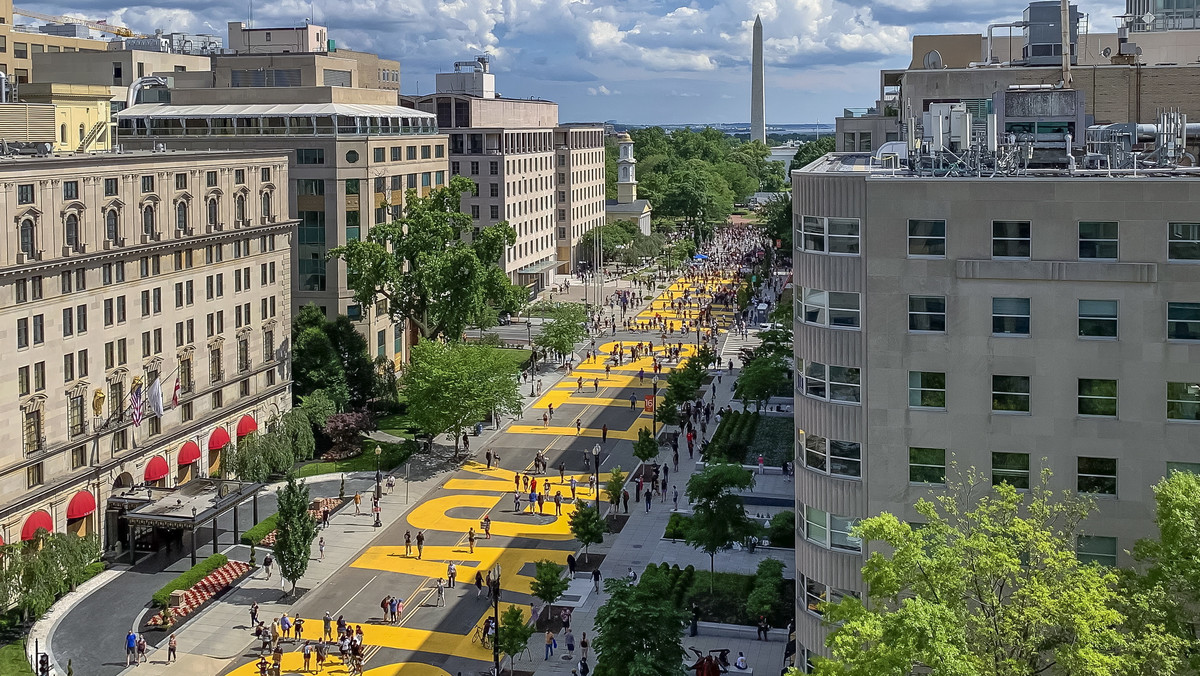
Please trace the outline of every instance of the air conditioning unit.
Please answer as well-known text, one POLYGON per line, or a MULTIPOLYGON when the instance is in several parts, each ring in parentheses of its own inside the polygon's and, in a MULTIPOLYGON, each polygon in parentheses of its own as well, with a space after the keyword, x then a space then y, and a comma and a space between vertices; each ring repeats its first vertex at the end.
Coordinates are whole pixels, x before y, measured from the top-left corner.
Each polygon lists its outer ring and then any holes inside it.
POLYGON ((115 243, 111 240, 105 239, 102 246, 104 250, 109 250, 115 246, 115 243))
POLYGON ((62 256, 67 257, 71 255, 74 251, 73 247, 64 245, 62 248, 62 256))
POLYGON ((18 252, 16 255, 16 263, 19 265, 25 264, 29 261, 29 257, 23 252, 18 252))
POLYGON ((162 235, 160 232, 155 232, 150 235, 151 240, 156 242, 161 241, 162 235))
POLYGON ((140 237, 140 244, 147 244, 151 242, 151 236, 147 234, 143 233, 140 237))

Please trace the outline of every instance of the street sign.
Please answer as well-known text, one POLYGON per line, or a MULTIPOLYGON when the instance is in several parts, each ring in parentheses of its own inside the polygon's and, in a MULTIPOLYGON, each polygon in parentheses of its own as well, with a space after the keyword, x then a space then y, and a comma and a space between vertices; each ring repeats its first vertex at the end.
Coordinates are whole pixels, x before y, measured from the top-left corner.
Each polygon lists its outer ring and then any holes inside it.
POLYGON ((644 412, 649 413, 653 413, 655 408, 655 397, 652 395, 645 395, 644 412))

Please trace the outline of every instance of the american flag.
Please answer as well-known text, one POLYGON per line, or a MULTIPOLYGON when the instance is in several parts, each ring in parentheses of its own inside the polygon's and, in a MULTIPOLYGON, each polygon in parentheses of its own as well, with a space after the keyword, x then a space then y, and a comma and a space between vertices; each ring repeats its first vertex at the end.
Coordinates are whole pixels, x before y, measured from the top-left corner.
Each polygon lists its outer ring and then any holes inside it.
POLYGON ((175 383, 173 392, 172 403, 172 407, 179 407, 179 397, 181 389, 180 385, 180 381, 177 376, 175 383))
POLYGON ((140 427, 143 415, 143 407, 144 401, 142 395, 142 387, 139 383, 133 389, 131 393, 131 405, 133 421, 135 427, 140 427))

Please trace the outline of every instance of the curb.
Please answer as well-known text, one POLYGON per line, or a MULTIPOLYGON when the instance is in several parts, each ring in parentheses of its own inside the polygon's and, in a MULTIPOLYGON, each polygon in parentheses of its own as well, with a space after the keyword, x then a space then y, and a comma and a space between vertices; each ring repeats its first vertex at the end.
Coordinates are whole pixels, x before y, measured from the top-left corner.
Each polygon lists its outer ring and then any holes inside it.
POLYGON ((51 647, 53 636, 59 624, 72 608, 92 593, 120 575, 127 567, 121 568, 107 568, 91 579, 78 586, 76 590, 61 597, 31 628, 28 634, 25 649, 26 658, 32 665, 35 661, 30 656, 30 644, 40 636, 41 643, 39 647, 49 658, 53 674, 66 673, 57 662, 51 647), (48 627, 42 626, 48 623, 48 627))

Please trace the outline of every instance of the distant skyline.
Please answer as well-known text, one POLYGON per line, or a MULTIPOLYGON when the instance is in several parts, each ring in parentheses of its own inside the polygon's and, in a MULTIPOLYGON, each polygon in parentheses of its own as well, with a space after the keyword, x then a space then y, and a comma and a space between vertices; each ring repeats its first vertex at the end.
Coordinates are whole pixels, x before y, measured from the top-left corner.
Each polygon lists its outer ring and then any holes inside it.
MULTIPOLYGON (((408 0, 321 0, 310 5, 318 24, 326 25, 339 46, 376 53, 401 61, 401 86, 404 94, 431 92, 435 73, 450 70, 454 61, 490 52, 499 92, 513 98, 537 97, 557 101, 562 121, 616 120, 628 124, 749 122, 751 29, 756 13, 763 17, 765 39, 767 124, 830 122, 845 108, 871 106, 878 96, 878 70, 908 65, 911 34, 983 32, 989 22, 1018 20, 1029 0, 699 0, 668 2, 657 0, 408 0)), ((182 9, 179 0, 144 0, 134 7, 106 0, 16 0, 15 4, 46 13, 69 14, 115 23, 148 33, 156 29, 226 34, 226 21, 247 21, 246 0, 216 0, 182 9)), ((254 24, 260 27, 297 25, 310 16, 308 1, 259 2, 254 5, 254 24)), ((1125 3, 1118 0, 1078 3, 1093 32, 1112 32, 1125 3)))

